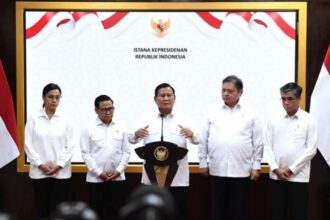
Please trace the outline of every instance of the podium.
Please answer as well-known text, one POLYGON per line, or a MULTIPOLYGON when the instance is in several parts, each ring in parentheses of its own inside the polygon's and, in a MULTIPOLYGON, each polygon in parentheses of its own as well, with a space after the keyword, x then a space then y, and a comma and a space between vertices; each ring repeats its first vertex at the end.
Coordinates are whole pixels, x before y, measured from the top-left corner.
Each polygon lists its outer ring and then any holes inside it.
POLYGON ((179 147, 175 144, 170 142, 162 141, 154 142, 149 143, 144 146, 136 148, 135 150, 137 154, 140 158, 145 160, 144 168, 151 183, 156 184, 161 187, 169 187, 171 184, 175 176, 178 169, 177 161, 183 158, 187 154, 188 150, 184 148, 179 147))

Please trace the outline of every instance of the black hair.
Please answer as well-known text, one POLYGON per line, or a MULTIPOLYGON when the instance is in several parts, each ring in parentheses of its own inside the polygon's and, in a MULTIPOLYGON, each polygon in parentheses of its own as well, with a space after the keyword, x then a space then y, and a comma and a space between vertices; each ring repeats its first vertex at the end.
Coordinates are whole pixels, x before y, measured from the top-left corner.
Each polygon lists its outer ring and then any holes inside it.
POLYGON ((95 108, 98 108, 100 103, 101 102, 110 100, 112 103, 113 105, 114 103, 114 102, 109 96, 105 95, 101 95, 97 97, 96 96, 94 103, 95 108))
MULTIPOLYGON (((62 94, 61 88, 59 87, 60 86, 54 83, 50 83, 48 84, 43 88, 42 95, 43 98, 46 96, 49 91, 54 90, 59 90, 60 94, 62 94)), ((45 106, 43 102, 43 106, 42 104, 43 108, 45 106)))
POLYGON ((155 89, 155 96, 157 96, 160 89, 170 87, 173 92, 174 97, 175 95, 175 90, 170 84, 166 83, 162 83, 158 85, 155 89))
POLYGON ((296 98, 300 97, 302 93, 302 87, 298 85, 298 84, 294 82, 289 82, 291 83, 288 83, 281 87, 280 90, 281 93, 293 92, 295 94, 296 98))
POLYGON ((171 220, 175 218, 176 214, 175 200, 169 191, 165 188, 161 188, 155 185, 143 185, 136 188, 132 193, 127 204, 121 208, 119 214, 122 220, 142 220, 151 219, 150 217, 152 213, 152 219, 158 220, 171 220))
POLYGON ((58 205, 56 209, 51 215, 51 216, 50 220, 98 220, 98 217, 95 211, 90 208, 86 203, 77 201, 78 202, 63 202, 58 205))
POLYGON ((45 97, 49 91, 54 90, 59 90, 60 94, 62 94, 61 89, 57 84, 53 83, 50 83, 46 85, 43 89, 42 96, 45 97))
POLYGON ((222 82, 223 84, 226 83, 230 82, 234 84, 235 87, 240 93, 243 89, 243 83, 241 79, 234 75, 230 75, 228 76, 225 78, 224 78, 222 82))

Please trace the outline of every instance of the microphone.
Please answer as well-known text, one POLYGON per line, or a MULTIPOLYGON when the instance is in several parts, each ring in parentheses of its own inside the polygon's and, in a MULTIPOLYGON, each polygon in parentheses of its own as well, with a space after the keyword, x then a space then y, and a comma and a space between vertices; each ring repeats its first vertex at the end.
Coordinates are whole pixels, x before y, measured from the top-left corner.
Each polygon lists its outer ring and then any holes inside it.
POLYGON ((163 142, 163 123, 165 122, 163 122, 165 115, 164 114, 160 114, 161 120, 162 120, 161 123, 161 142, 163 142))

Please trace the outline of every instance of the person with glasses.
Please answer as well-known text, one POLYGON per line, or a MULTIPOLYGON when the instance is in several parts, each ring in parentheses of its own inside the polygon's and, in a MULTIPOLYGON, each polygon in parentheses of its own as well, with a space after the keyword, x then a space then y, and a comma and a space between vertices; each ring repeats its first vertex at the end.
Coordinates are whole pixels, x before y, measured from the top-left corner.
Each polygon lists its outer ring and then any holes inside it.
POLYGON ((307 220, 308 184, 310 178, 311 160, 316 153, 318 142, 317 126, 314 118, 308 113, 299 107, 301 99, 302 88, 297 83, 288 83, 280 88, 282 104, 285 112, 276 116, 272 116, 267 125, 264 142, 265 146, 265 153, 267 156, 270 169, 272 204, 272 220, 283 220, 287 219, 300 220, 307 220), (287 216, 290 212, 290 218, 287 216))
POLYGON ((130 152, 127 135, 124 128, 113 118, 115 109, 113 100, 108 95, 99 95, 94 102, 95 110, 97 117, 82 131, 80 143, 82 157, 85 162, 88 169, 86 180, 90 184, 91 196, 90 205, 98 214, 100 219, 118 219, 118 213, 120 208, 124 201, 125 189, 125 175, 124 171, 129 162, 130 152))
MULTIPOLYGON (((200 139, 198 133, 193 128, 193 126, 187 114, 174 109, 175 100, 176 100, 175 90, 169 83, 160 83, 155 89, 154 96, 154 100, 157 106, 157 110, 145 114, 137 123, 134 129, 129 134, 129 139, 130 143, 135 144, 143 140, 144 145, 164 139, 164 141, 173 143, 182 148, 187 148, 187 143, 198 144, 200 139)), ((187 219, 187 197, 189 182, 189 173, 188 158, 186 154, 183 159, 178 160, 178 169, 168 189, 174 198, 178 212, 177 213, 177 220, 182 220, 187 219)), ((146 185, 152 184, 151 180, 149 179, 145 169, 143 169, 142 176, 142 183, 146 185)))
POLYGON ((34 189, 35 195, 37 219, 47 219, 52 211, 55 210, 58 204, 68 199, 69 185, 71 174, 71 160, 74 148, 74 134, 72 124, 67 116, 58 108, 61 98, 62 92, 60 87, 56 84, 50 83, 43 88, 42 96, 43 102, 43 108, 36 113, 30 116, 27 120, 25 128, 25 151, 30 165, 29 176, 32 180, 32 184, 34 189))
POLYGON ((212 220, 222 220, 227 219, 244 220, 249 219, 248 206, 248 194, 250 181, 256 181, 259 179, 263 149, 262 136, 262 125, 255 110, 250 106, 240 100, 240 98, 243 93, 243 83, 241 79, 234 75, 230 75, 223 79, 222 84, 221 93, 222 101, 216 104, 210 108, 206 116, 205 122, 201 134, 201 143, 199 146, 200 174, 210 179, 212 210, 212 220))

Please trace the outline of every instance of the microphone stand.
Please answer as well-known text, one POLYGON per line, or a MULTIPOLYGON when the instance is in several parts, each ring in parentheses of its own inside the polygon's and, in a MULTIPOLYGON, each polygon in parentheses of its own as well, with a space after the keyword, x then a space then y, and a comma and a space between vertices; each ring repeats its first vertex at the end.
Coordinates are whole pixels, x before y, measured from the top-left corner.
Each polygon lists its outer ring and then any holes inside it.
POLYGON ((161 116, 161 121, 162 119, 161 124, 161 142, 163 142, 163 123, 165 122, 163 122, 165 115, 163 114, 159 115, 161 116))

